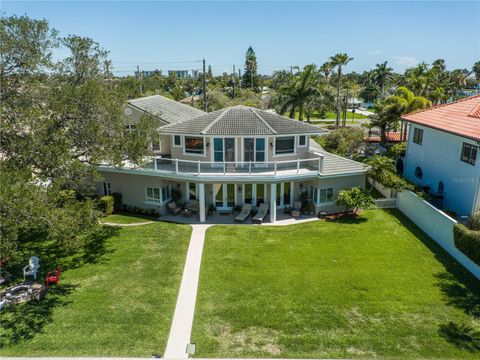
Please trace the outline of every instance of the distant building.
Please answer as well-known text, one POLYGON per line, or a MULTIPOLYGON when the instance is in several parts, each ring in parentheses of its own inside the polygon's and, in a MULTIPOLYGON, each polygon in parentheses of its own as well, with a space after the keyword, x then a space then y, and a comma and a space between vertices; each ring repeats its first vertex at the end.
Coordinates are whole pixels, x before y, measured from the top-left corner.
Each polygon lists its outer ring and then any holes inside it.
POLYGON ((168 73, 169 75, 174 74, 175 74, 177 78, 186 79, 184 78, 189 78, 191 76, 188 70, 169 70, 168 73))

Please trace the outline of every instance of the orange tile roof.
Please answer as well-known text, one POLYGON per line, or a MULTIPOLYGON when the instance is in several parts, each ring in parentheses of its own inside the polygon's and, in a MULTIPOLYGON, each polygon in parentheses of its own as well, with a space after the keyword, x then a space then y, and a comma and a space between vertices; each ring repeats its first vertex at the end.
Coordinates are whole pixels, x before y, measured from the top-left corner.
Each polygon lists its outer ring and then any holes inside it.
MULTIPOLYGON (((387 142, 399 142, 401 141, 400 138, 401 133, 399 132, 388 132, 384 135, 386 135, 386 138, 387 142)), ((381 137, 378 135, 371 135, 373 136, 366 137, 365 140, 367 142, 373 142, 371 143, 379 142, 381 141, 381 137)))
POLYGON ((435 106, 428 109, 422 110, 408 114, 402 116, 402 119, 415 123, 475 140, 480 141, 480 94, 472 96, 451 103, 435 106))

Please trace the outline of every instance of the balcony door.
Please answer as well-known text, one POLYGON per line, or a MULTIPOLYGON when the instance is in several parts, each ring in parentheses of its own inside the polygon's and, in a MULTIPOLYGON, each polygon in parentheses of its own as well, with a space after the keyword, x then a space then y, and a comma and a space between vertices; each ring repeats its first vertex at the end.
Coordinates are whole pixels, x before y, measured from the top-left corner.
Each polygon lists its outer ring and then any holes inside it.
POLYGON ((256 166, 261 165, 266 161, 266 155, 265 138, 244 138, 244 162, 252 162, 256 163, 256 166))
POLYGON ((235 138, 214 138, 213 141, 214 146, 213 151, 213 161, 218 163, 229 162, 235 162, 235 138))
POLYGON ((213 184, 213 201, 218 211, 219 210, 231 210, 235 205, 235 184, 213 184))

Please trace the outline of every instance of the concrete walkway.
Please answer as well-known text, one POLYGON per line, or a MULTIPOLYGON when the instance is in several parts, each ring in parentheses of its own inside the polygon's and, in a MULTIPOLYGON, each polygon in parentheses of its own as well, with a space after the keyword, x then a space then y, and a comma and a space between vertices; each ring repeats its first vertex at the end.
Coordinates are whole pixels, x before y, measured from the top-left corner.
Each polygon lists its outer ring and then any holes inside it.
POLYGON ((147 222, 134 223, 126 224, 118 223, 104 222, 100 222, 101 225, 106 225, 110 226, 123 227, 140 226, 143 225, 152 224, 156 222, 157 221, 145 221, 147 222))
POLYGON ((192 329, 199 277, 203 249, 206 230, 212 225, 202 224, 193 224, 191 237, 188 250, 181 283, 169 336, 165 353, 163 358, 176 359, 185 359, 189 357, 186 351, 187 344, 189 344, 192 329))

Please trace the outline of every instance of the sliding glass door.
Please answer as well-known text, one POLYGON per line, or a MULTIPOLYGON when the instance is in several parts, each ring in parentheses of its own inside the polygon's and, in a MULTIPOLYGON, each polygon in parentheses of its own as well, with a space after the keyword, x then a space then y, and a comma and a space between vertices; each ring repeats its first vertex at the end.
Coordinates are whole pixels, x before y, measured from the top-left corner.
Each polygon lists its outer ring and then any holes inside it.
POLYGON ((247 162, 263 163, 266 159, 265 148, 265 138, 244 138, 244 161, 247 162))
POLYGON ((235 162, 235 138, 214 138, 213 141, 214 148, 213 149, 213 161, 216 162, 235 162))
POLYGON ((214 184, 212 188, 213 188, 213 201, 215 205, 218 210, 228 210, 232 209, 235 205, 235 184, 214 184))

